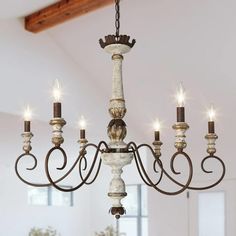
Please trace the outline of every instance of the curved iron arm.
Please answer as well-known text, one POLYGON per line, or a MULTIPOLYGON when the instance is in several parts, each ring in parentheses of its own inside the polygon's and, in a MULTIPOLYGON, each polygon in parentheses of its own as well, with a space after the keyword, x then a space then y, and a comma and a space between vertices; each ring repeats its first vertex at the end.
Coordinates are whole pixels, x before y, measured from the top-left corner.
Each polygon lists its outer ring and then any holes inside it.
POLYGON ((193 174, 193 168, 192 163, 190 158, 186 153, 182 152, 177 152, 172 156, 171 163, 171 169, 173 173, 177 175, 181 173, 180 172, 176 172, 174 168, 174 162, 177 156, 181 154, 182 155, 184 155, 188 163, 189 167, 189 175, 186 184, 182 186, 180 190, 172 192, 168 192, 161 189, 156 186, 150 178, 147 173, 144 167, 139 153, 139 149, 142 147, 147 147, 151 148, 151 150, 154 156, 157 161, 156 163, 158 163, 164 174, 165 172, 163 166, 159 158, 157 160, 155 154, 153 150, 149 145, 145 144, 144 144, 137 146, 134 142, 130 142, 127 146, 127 148, 134 147, 134 153, 135 151, 136 155, 134 155, 137 168, 140 175, 142 179, 143 179, 145 183, 149 183, 149 186, 153 187, 155 189, 159 192, 166 195, 176 195, 181 193, 186 190, 191 182, 193 174))
MULTIPOLYGON (((209 174, 209 173, 213 173, 213 171, 207 171, 204 166, 205 162, 210 159, 215 159, 220 162, 220 163, 222 166, 222 173, 219 179, 214 183, 210 185, 202 187, 190 186, 189 185, 188 189, 193 190, 206 190, 212 188, 216 186, 222 181, 224 177, 226 172, 226 168, 224 162, 218 157, 213 155, 209 155, 203 159, 201 163, 201 167, 202 171, 209 174)), ((179 182, 172 178, 169 174, 164 171, 166 176, 176 184, 180 186, 183 186, 183 184, 179 182)))
MULTIPOLYGON (((32 157, 34 161, 34 166, 31 168, 26 168, 26 169, 31 171, 35 169, 36 169, 37 165, 38 162, 36 156, 30 153, 23 153, 25 154, 21 154, 17 159, 15 163, 15 170, 16 174, 21 181, 28 185, 35 187, 48 187, 52 185, 49 183, 33 183, 26 180, 21 176, 18 170, 18 165, 20 161, 23 157, 28 156, 32 157)), ((63 176, 57 180, 56 179, 55 183, 59 183, 60 182, 68 176, 73 170, 75 166, 71 166, 73 167, 63 176)))
MULTIPOLYGON (((187 189, 192 190, 206 190, 212 188, 216 186, 222 181, 224 177, 226 172, 226 168, 224 162, 218 157, 214 155, 209 155, 203 159, 201 163, 201 167, 202 171, 208 174, 213 173, 213 171, 206 170, 205 166, 204 165, 208 159, 214 159, 218 161, 222 166, 222 173, 218 180, 212 184, 207 186, 202 187, 198 187, 189 185, 187 188, 187 189)), ((152 148, 152 147, 146 144, 141 144, 143 145, 139 145, 137 148, 143 147, 147 147, 149 149, 162 170, 164 175, 166 176, 173 182, 181 187, 184 187, 185 185, 181 183, 176 180, 171 176, 169 174, 163 167, 162 163, 160 159, 156 159, 155 153, 152 148)), ((171 163, 171 168, 172 172, 176 174, 180 174, 180 172, 176 172, 174 168, 174 161, 175 155, 181 154, 185 155, 187 153, 181 152, 177 152, 172 156, 171 163)))
MULTIPOLYGON (((130 147, 133 153, 138 172, 139 172, 140 176, 143 181, 147 186, 152 187, 152 184, 151 184, 146 180, 142 174, 142 172, 138 164, 136 155, 135 150, 133 147, 130 147)), ((161 182, 161 181, 163 177, 163 170, 161 169, 160 177, 159 178, 156 183, 153 184, 156 186, 161 182)), ((153 164, 153 168, 155 173, 159 173, 156 167, 157 163, 159 165, 157 162, 157 160, 154 160, 153 164)))
POLYGON ((87 182, 87 181, 84 180, 83 173, 81 172, 86 171, 88 165, 87 164, 87 160, 85 156, 82 156, 82 158, 80 158, 79 163, 79 172, 80 178, 84 181, 85 181, 86 186, 87 185, 90 185, 95 182, 96 178, 97 178, 100 171, 102 161, 100 158, 98 166, 96 173, 94 177, 91 181, 87 182), (82 168, 82 162, 84 159, 85 165, 84 163, 84 168, 82 168))
MULTIPOLYGON (((16 174, 21 181, 26 184, 35 187, 48 187, 53 185, 49 182, 50 183, 36 183, 30 182, 25 179, 21 176, 19 171, 18 168, 19 163, 23 157, 28 156, 32 157, 34 161, 33 167, 29 168, 26 168, 27 170, 32 171, 36 169, 38 164, 37 158, 36 158, 34 154, 25 152, 27 153, 25 153, 21 154, 17 159, 15 163, 15 170, 16 174)), ((56 184, 60 182, 66 178, 74 169, 78 163, 79 161, 79 157, 65 175, 53 182, 56 184)), ((64 160, 63 166, 59 168, 56 169, 61 170, 62 170, 66 167, 67 161, 67 156, 64 150, 60 147, 55 148, 55 147, 51 149, 58 149, 63 154, 64 160)), ((90 182, 94 182, 97 176, 100 169, 101 163, 99 163, 99 165, 95 178, 90 182)), ((93 144, 90 144, 85 147, 85 148, 88 146, 92 146, 96 148, 97 148, 97 146, 93 144)), ((106 144, 105 146, 107 147, 106 144)), ((101 149, 100 151, 102 151, 101 149)))
MULTIPOLYGON (((83 173, 83 171, 86 171, 88 165, 87 164, 87 160, 85 155, 86 153, 86 148, 82 150, 81 149, 81 153, 85 154, 83 155, 82 156, 79 161, 79 172, 81 180, 85 181, 85 182, 86 185, 90 185, 95 182, 96 178, 97 178, 100 171, 101 166, 102 162, 102 161, 100 158, 98 166, 97 171, 94 176, 94 178, 90 181, 89 182, 84 180, 83 173), (84 160, 84 166, 82 169, 82 164, 84 160)), ((107 144, 105 143, 107 142, 102 141, 102 144, 104 144, 106 150, 110 149, 109 148, 107 144)), ((103 151, 105 150, 100 150, 101 153, 105 152, 103 151)))
MULTIPOLYGON (((101 152, 103 152, 104 151, 100 149, 103 144, 106 148, 107 150, 108 146, 104 141, 101 141, 97 146, 94 144, 86 144, 80 152, 80 153, 73 166, 72 165, 73 169, 77 164, 77 163, 81 161, 81 159, 85 158, 83 153, 85 152, 87 147, 91 146, 96 148, 96 152, 91 166, 88 172, 84 178, 82 175, 82 181, 76 186, 72 188, 63 188, 57 185, 58 182, 54 181, 53 180, 50 174, 49 169, 49 160, 51 155, 54 151, 58 149, 58 147, 53 147, 55 148, 50 149, 46 157, 45 162, 45 169, 47 177, 51 185, 55 187, 57 189, 64 192, 71 192, 76 190, 83 186, 85 184, 90 184, 90 182, 87 182, 92 173, 98 158, 98 154, 101 152)), ((92 180, 91 183, 93 183, 97 177, 100 169, 101 163, 101 158, 99 161, 98 169, 96 172, 95 176, 92 180)), ((62 170, 66 167, 67 163, 67 158, 64 157, 64 162, 62 167, 58 169, 62 170)), ((66 174, 68 177, 68 172, 66 174)), ((81 164, 80 167, 81 169, 81 164)))

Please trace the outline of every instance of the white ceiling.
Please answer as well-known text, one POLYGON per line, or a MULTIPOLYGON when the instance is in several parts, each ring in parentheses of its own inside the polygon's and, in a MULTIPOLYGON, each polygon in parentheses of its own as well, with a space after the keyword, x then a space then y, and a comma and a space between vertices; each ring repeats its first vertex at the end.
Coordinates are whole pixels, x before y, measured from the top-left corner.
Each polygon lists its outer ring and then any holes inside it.
MULTIPOLYGON (((218 154, 231 161, 233 141, 232 136, 232 128, 235 121, 236 112, 235 107, 236 75, 235 65, 236 61, 236 17, 235 13, 236 5, 235 0, 204 0, 196 1, 182 0, 178 1, 172 0, 123 0, 121 6, 121 32, 126 33, 137 39, 137 43, 129 55, 125 55, 124 66, 124 76, 125 92, 128 111, 126 120, 130 130, 135 129, 140 131, 142 140, 152 141, 152 129, 149 125, 157 115, 164 123, 165 127, 162 132, 162 138, 164 142, 163 151, 164 156, 171 153, 173 149, 174 133, 171 127, 175 120, 175 103, 172 97, 179 82, 183 82, 188 92, 189 100, 186 106, 186 118, 191 128, 187 133, 187 139, 192 153, 199 153, 195 157, 199 160, 205 154, 206 142, 203 138, 207 131, 207 120, 205 112, 207 106, 214 102, 219 111, 217 123, 217 132, 220 138, 218 142, 218 154)), ((110 57, 99 47, 98 39, 103 36, 114 32, 114 12, 113 7, 108 7, 96 12, 69 22, 49 30, 49 34, 73 57, 76 62, 88 72, 93 80, 100 84, 106 93, 110 93, 111 83, 111 66, 110 57)))
MULTIPOLYGON (((236 2, 232 0, 223 1, 219 0, 192 1, 186 0, 177 1, 172 0, 131 0, 122 2, 121 9, 122 22, 121 31, 129 34, 137 39, 137 43, 130 54, 125 57, 124 66, 124 76, 125 90, 128 106, 129 115, 133 118, 133 122, 145 133, 150 131, 145 124, 150 122, 157 115, 168 123, 168 128, 175 119, 175 107, 172 96, 177 85, 181 80, 189 92, 190 100, 187 105, 187 118, 195 124, 197 130, 198 125, 203 126, 205 121, 203 114, 206 106, 213 102, 221 111, 222 119, 230 119, 229 115, 234 105, 234 98, 236 83, 235 61, 236 57, 236 16, 234 10, 236 6, 236 2)), ((101 50, 98 44, 98 39, 103 36, 114 31, 113 24, 114 12, 112 7, 108 7, 96 12, 74 20, 49 30, 49 34, 90 74, 93 79, 101 84, 105 91, 109 92, 111 85, 111 69, 110 56, 101 50)))
POLYGON ((6 0, 1 0, 0 17, 0 19, 6 19, 11 18, 22 17, 34 12, 53 3, 58 2, 58 0, 13 0, 4 1, 6 0))
MULTIPOLYGON (((172 144, 174 137, 171 127, 175 120, 175 104, 173 100, 173 94, 179 82, 183 82, 189 96, 189 100, 186 106, 186 117, 191 127, 187 137, 194 152, 200 147, 203 153, 205 142, 203 138, 206 128, 205 108, 213 102, 219 110, 220 115, 217 122, 217 131, 222 139, 218 142, 224 146, 224 150, 230 151, 234 144, 232 130, 235 120, 236 112, 235 108, 236 72, 235 68, 236 58, 236 16, 235 12, 236 6, 236 0, 201 0, 197 1, 181 0, 177 1, 173 0, 123 0, 121 7, 121 32, 126 33, 137 39, 137 43, 130 53, 124 57, 124 81, 128 112, 126 120, 129 128, 137 130, 143 135, 143 139, 152 139, 151 122, 157 116, 164 121, 165 127, 162 133, 163 140, 172 144)), ((114 8, 110 6, 70 21, 39 34, 26 36, 40 44, 42 35, 48 35, 55 44, 61 48, 78 67, 89 75, 89 81, 93 86, 92 91, 96 91, 97 96, 108 98, 111 86, 111 66, 110 57, 99 47, 98 38, 114 32, 114 8)), ((33 11, 54 1, 18 1, 3 1, 6 6, 5 10, 0 10, 0 17, 17 17, 33 11)), ((100 120, 109 119, 109 115, 103 112, 99 113, 90 107, 95 121, 98 116, 100 120)), ((99 106, 103 111, 107 104, 95 104, 97 110, 99 106)), ((83 97, 85 102, 92 102, 91 97, 83 97)), ((74 95, 78 95, 76 87, 73 91, 74 95)), ((76 86, 80 87, 79 78, 76 86)))

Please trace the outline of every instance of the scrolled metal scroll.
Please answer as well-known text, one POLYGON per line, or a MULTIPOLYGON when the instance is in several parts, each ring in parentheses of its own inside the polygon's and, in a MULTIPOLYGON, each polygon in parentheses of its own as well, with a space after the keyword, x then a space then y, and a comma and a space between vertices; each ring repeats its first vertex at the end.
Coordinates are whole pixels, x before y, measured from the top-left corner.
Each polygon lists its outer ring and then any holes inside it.
MULTIPOLYGON (((151 146, 150 146, 146 144, 142 144, 142 145, 137 146, 133 149, 136 150, 136 151, 142 147, 145 147, 149 149, 154 157, 155 161, 153 163, 158 164, 161 169, 163 175, 165 176, 174 183, 179 186, 185 189, 194 190, 206 190, 214 187, 218 185, 223 179, 225 177, 226 169, 224 162, 218 157, 214 155, 213 154, 205 157, 201 162, 201 168, 204 173, 208 174, 212 174, 214 172, 211 170, 207 170, 205 166, 206 162, 211 159, 214 159, 220 163, 222 167, 222 173, 218 179, 214 183, 207 186, 199 187, 195 186, 191 186, 191 182, 187 181, 187 183, 185 184, 181 183, 172 177, 164 168, 162 163, 160 159, 156 157, 155 153, 151 146)), ((182 155, 188 160, 189 164, 191 163, 190 168, 190 174, 192 177, 193 173, 193 169, 191 160, 187 153, 183 152, 183 150, 179 150, 175 153, 174 153, 171 159, 170 164, 171 171, 176 175, 178 175, 182 173, 177 171, 176 171, 174 166, 174 162, 177 157, 177 156, 182 155)), ((136 157, 140 159, 140 160, 136 162, 137 167, 140 175, 143 180, 145 180, 144 177, 146 175, 145 172, 143 177, 142 170, 138 165, 142 164, 141 159, 139 155, 136 157)), ((149 181, 146 180, 145 183, 152 186, 149 181)), ((130 145, 134 145, 134 143, 130 143, 130 145)), ((153 167, 155 173, 155 167, 153 167)))
POLYGON ((99 161, 97 170, 94 177, 91 181, 85 181, 85 177, 84 179, 82 171, 86 171, 87 169, 88 163, 87 165, 87 160, 84 156, 84 158, 80 158, 79 163, 79 172, 80 178, 84 181, 86 185, 90 185, 95 182, 100 171, 102 160, 100 159, 99 161), (82 163, 83 159, 85 163, 84 168, 82 168, 82 163))
MULTIPOLYGON (((222 166, 222 173, 218 180, 212 184, 208 185, 209 186, 199 187, 189 185, 188 188, 190 190, 206 190, 212 188, 216 186, 222 181, 224 177, 226 172, 226 168, 224 162, 218 157, 214 155, 210 155, 206 157, 201 161, 201 167, 202 171, 206 173, 207 174, 211 174, 213 173, 212 169, 211 171, 207 170, 206 169, 204 165, 205 165, 206 161, 210 159, 214 159, 218 161, 222 166)), ((179 182, 172 178, 169 174, 164 171, 165 175, 176 184, 180 186, 183 186, 183 184, 179 182)))
MULTIPOLYGON (((143 181, 147 186, 152 187, 152 183, 151 185, 148 180, 146 180, 142 173, 141 167, 139 165, 138 160, 136 154, 135 148, 134 147, 130 147, 133 153, 135 162, 137 167, 138 172, 140 176, 143 181)), ((158 171, 156 166, 158 165, 159 166, 158 160, 154 160, 153 165, 154 172, 158 174, 160 172, 158 171)), ((159 178, 154 184, 156 187, 161 181, 163 176, 163 172, 161 169, 159 178)), ((131 143, 128 146, 133 144, 131 143)))
POLYGON ((29 168, 26 168, 26 170, 31 171, 35 169, 36 169, 38 163, 37 162, 37 158, 32 154, 27 152, 22 154, 21 154, 17 159, 15 163, 15 170, 16 174, 20 180, 26 184, 31 185, 29 186, 40 187, 45 187, 49 185, 45 184, 42 184, 32 183, 24 179, 20 174, 18 169, 18 165, 22 158, 26 156, 32 157, 33 161, 34 159, 34 163, 33 167, 29 168))
MULTIPOLYGON (((26 153, 21 154, 17 159, 15 163, 15 170, 16 174, 21 181, 28 185, 35 187, 47 187, 51 186, 51 183, 36 183, 30 182, 24 179, 21 175, 18 169, 19 162, 20 162, 22 158, 28 156, 28 157, 32 157, 34 161, 34 163, 33 167, 29 168, 26 168, 26 170, 31 171, 35 170, 37 168, 38 162, 36 156, 31 153, 26 152, 26 153)), ((71 171, 67 173, 68 174, 64 176, 55 181, 55 183, 59 183, 60 182, 69 175, 72 170, 71 171)))
MULTIPOLYGON (((88 181, 96 165, 96 163, 98 159, 98 154, 103 151, 100 146, 104 145, 106 149, 107 148, 108 148, 107 144, 103 141, 101 141, 98 145, 92 144, 90 143, 85 145, 81 151, 78 157, 71 168, 65 175, 68 176, 69 174, 68 172, 72 173, 72 171, 79 162, 79 173, 81 178, 81 182, 76 186, 71 188, 64 188, 56 184, 59 182, 54 181, 51 176, 49 170, 49 160, 51 156, 52 153, 57 149, 56 147, 51 149, 48 153, 45 160, 45 169, 47 177, 51 185, 55 187, 57 189, 64 192, 69 192, 77 190, 85 184, 89 184, 94 182, 96 179, 100 170, 101 164, 101 160, 99 157, 99 162, 97 170, 95 174, 95 177, 90 181, 88 181), (89 147, 94 147, 96 148, 96 152, 93 159, 91 166, 88 171, 88 172, 84 178, 81 171, 87 169, 87 159, 86 162, 86 168, 82 168, 82 161, 85 157, 83 153, 89 147)), ((66 166, 63 165, 63 170, 66 166)))
MULTIPOLYGON (((86 185, 90 185, 95 182, 95 181, 97 178, 100 171, 101 166, 102 162, 102 161, 100 158, 98 165, 97 170, 94 176, 91 181, 85 180, 85 177, 83 176, 83 172, 87 170, 88 164, 87 160, 86 155, 82 155, 82 156, 79 161, 79 173, 81 180, 85 182, 86 185), (82 167, 82 163, 84 162, 84 167, 82 167)), ((109 148, 107 144, 103 141, 98 145, 98 146, 96 150, 95 157, 100 153, 104 152, 104 150, 101 150, 100 147, 103 144, 105 146, 105 150, 108 150, 109 148)), ((85 148, 81 150, 81 153, 86 153, 85 151, 88 146, 85 146, 85 148)), ((92 146, 95 147, 95 145, 92 146)))
MULTIPOLYGON (((143 181, 147 184, 152 187, 159 192, 166 195, 176 195, 181 193, 186 190, 191 182, 193 174, 193 169, 192 162, 189 156, 185 153, 184 154, 189 166, 189 175, 185 185, 181 185, 179 190, 171 192, 165 191, 159 188, 151 179, 147 173, 144 167, 139 153, 139 149, 142 147, 146 147, 150 150, 162 171, 163 173, 167 173, 166 172, 160 159, 156 157, 155 153, 152 148, 148 145, 147 144, 143 144, 138 146, 133 142, 132 142, 128 144, 128 148, 133 147, 133 149, 135 153, 134 158, 135 156, 135 162, 139 173, 143 181)), ((173 173, 176 174, 180 174, 180 172, 176 172, 174 168, 174 161, 177 155, 181 154, 183 153, 178 152, 173 155, 171 163, 173 173)), ((161 182, 163 175, 158 183, 158 184, 161 182)))

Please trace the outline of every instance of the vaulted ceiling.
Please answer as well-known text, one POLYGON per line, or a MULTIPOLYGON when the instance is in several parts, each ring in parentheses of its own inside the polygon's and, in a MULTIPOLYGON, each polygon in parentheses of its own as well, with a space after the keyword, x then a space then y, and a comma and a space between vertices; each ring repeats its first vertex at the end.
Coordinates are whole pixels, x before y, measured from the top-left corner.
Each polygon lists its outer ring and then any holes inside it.
MULTIPOLYGON (((186 109, 186 116, 191 128, 188 139, 193 150, 198 150, 199 146, 205 144, 203 137, 206 131, 205 109, 210 103, 214 103, 219 110, 219 115, 217 125, 217 131, 224 142, 219 142, 225 150, 229 150, 232 145, 232 127, 236 113, 235 107, 236 73, 235 67, 236 47, 236 17, 235 12, 236 2, 232 0, 212 0, 196 1, 182 0, 178 1, 172 0, 123 0, 121 4, 121 32, 126 33, 137 39, 137 43, 129 55, 125 55, 124 66, 124 76, 125 92, 128 110, 127 118, 129 122, 128 126, 138 131, 144 139, 152 139, 151 122, 157 116, 164 121, 163 139, 172 144, 174 134, 170 128, 175 120, 175 104, 173 100, 173 94, 179 82, 183 82, 189 96, 186 109)), ((113 6, 109 6, 81 17, 72 20, 41 33, 29 36, 40 42, 41 35, 46 35, 59 47, 64 51, 70 60, 88 75, 87 79, 91 82, 92 90, 105 101, 109 98, 111 83, 111 64, 110 57, 99 47, 98 38, 114 32, 114 11, 113 6)), ((13 0, 4 2, 4 6, 0 11, 0 18, 17 18, 31 13, 56 1, 45 0, 37 1, 26 1, 13 0)), ((94 119, 99 116, 101 120, 109 116, 105 113, 94 113, 94 119)), ((108 103, 99 104, 103 112, 108 103)), ((34 91, 35 95, 40 96, 41 91, 34 91)), ((84 97, 84 102, 88 101, 91 97, 84 97)), ((79 80, 73 84, 80 87, 79 80)))
POLYGON ((10 18, 23 17, 46 6, 50 5, 56 2, 58 2, 58 0, 42 0, 38 1, 26 0, 23 1, 19 0, 12 0, 8 1, 1 2, 2 6, 0 9, 0 18, 3 19, 10 18))

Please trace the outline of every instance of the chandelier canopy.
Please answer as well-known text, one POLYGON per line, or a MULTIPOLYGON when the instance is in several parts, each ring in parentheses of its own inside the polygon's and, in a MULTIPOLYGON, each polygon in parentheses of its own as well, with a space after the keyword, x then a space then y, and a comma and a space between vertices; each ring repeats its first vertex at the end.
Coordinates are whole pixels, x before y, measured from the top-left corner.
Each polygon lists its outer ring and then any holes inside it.
POLYGON ((124 141, 127 133, 127 128, 124 119, 126 112, 126 108, 123 89, 122 68, 123 55, 129 52, 135 44, 136 40, 130 40, 130 36, 120 34, 120 0, 115 0, 116 16, 115 27, 116 25, 116 31, 114 35, 105 36, 105 40, 100 39, 100 46, 108 53, 112 55, 113 66, 112 87, 112 94, 110 102, 109 111, 112 118, 107 128, 107 132, 110 142, 101 141, 97 144, 89 143, 86 137, 86 122, 83 117, 80 121, 80 140, 79 138, 80 150, 78 156, 74 163, 64 175, 58 179, 53 179, 49 167, 49 161, 52 157, 52 153, 57 150, 61 152, 63 156, 63 165, 56 169, 60 171, 65 170, 67 166, 67 154, 61 146, 64 141, 62 129, 66 122, 62 117, 61 104, 61 95, 60 84, 56 82, 53 92, 54 97, 53 112, 53 117, 49 124, 52 126, 52 142, 54 146, 48 151, 45 161, 45 172, 49 183, 38 184, 30 182, 22 177, 19 171, 19 164, 23 157, 27 156, 33 158, 34 162, 34 166, 26 169, 31 172, 37 168, 37 159, 32 152, 31 141, 33 134, 31 131, 31 113, 28 106, 25 112, 24 131, 22 135, 24 142, 23 147, 24 153, 17 158, 15 165, 15 170, 18 177, 26 184, 37 187, 53 186, 60 191, 69 192, 74 191, 80 188, 84 185, 89 185, 93 184, 99 174, 101 163, 110 166, 112 170, 112 177, 108 194, 112 201, 111 214, 118 218, 126 213, 121 201, 127 195, 124 181, 122 178, 123 167, 130 164, 134 161, 140 176, 146 185, 153 188, 159 192, 166 195, 176 195, 181 193, 187 189, 194 190, 205 190, 213 187, 220 183, 225 175, 225 165, 223 161, 215 155, 216 152, 215 143, 218 137, 215 133, 215 112, 212 106, 209 112, 208 132, 205 137, 207 141, 207 155, 201 162, 201 168, 204 173, 210 174, 214 171, 206 169, 205 164, 210 159, 214 160, 220 163, 222 167, 222 173, 217 181, 208 186, 196 187, 191 185, 193 174, 193 168, 192 161, 188 154, 184 151, 187 145, 185 138, 185 134, 189 126, 185 121, 185 92, 182 85, 178 90, 177 99, 178 103, 177 110, 177 119, 173 127, 176 134, 175 146, 176 152, 171 156, 170 163, 171 174, 166 170, 161 159, 161 149, 162 143, 160 139, 160 124, 157 119, 154 126, 155 129, 153 146, 146 144, 137 145, 134 141, 127 143, 124 141), (184 183, 176 180, 173 176, 182 174, 175 169, 175 159, 180 156, 187 161, 188 166, 187 177, 184 183), (157 179, 152 179, 145 168, 140 153, 143 147, 153 155, 153 171, 157 179), (76 167, 79 167, 80 182, 71 188, 65 188, 60 186, 60 182, 67 178, 76 167), (164 178, 168 179, 179 188, 174 191, 167 191, 160 188, 160 184, 164 178), (95 154, 92 158, 90 166, 89 164, 87 154, 89 148, 95 148, 95 154))

